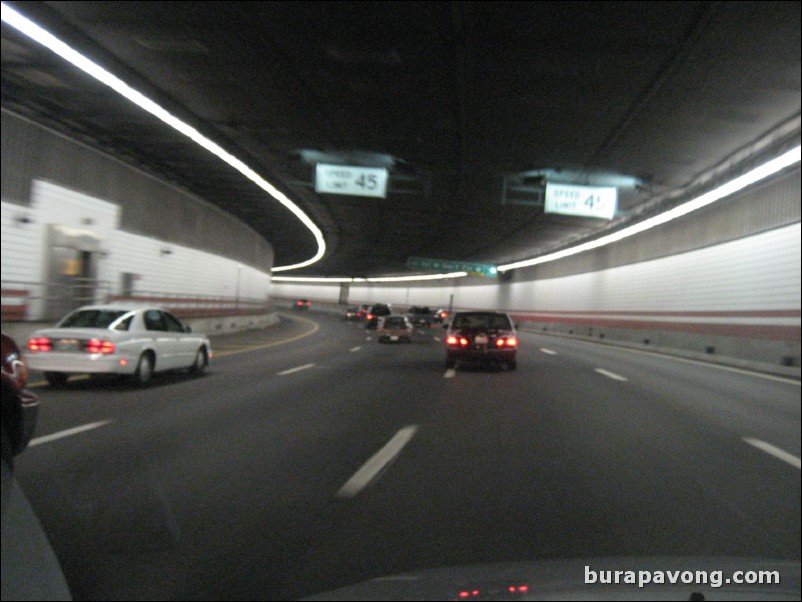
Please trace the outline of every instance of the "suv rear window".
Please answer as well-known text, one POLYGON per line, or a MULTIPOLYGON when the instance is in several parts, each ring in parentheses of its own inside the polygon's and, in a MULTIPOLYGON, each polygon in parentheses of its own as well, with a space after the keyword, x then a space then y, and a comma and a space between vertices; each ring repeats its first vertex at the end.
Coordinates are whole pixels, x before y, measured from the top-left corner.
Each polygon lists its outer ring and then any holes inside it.
POLYGON ((374 306, 370 312, 375 315, 380 316, 390 315, 392 312, 388 306, 374 306))

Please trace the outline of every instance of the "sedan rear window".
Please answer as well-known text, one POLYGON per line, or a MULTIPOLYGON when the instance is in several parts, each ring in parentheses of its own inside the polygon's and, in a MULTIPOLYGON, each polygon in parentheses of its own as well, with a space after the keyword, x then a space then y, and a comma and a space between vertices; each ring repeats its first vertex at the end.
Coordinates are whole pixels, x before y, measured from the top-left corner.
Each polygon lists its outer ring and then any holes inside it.
POLYGON ((453 326, 456 328, 470 328, 499 330, 511 330, 512 326, 507 316, 503 314, 485 313, 469 313, 465 314, 460 314, 455 317, 453 326))
POLYGON ((62 328, 107 328, 115 321, 128 313, 128 310, 81 310, 73 313, 66 317, 58 326, 62 328))

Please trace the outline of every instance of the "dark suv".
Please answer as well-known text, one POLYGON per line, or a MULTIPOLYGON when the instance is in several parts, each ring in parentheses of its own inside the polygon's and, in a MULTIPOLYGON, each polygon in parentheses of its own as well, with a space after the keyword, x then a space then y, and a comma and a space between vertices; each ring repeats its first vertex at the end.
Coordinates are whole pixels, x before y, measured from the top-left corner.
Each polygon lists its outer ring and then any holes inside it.
POLYGON ((370 306, 365 316, 366 329, 377 329, 379 318, 391 315, 392 312, 389 306, 380 304, 370 306))
POLYGON ((516 370, 516 352, 518 344, 515 328, 511 319, 505 312, 495 312, 475 311, 473 312, 459 312, 455 313, 448 329, 446 340, 446 368, 454 368, 457 362, 467 361, 503 363, 510 370, 516 370))
POLYGON ((409 309, 407 314, 413 325, 431 326, 433 319, 432 310, 428 307, 414 306, 409 309))

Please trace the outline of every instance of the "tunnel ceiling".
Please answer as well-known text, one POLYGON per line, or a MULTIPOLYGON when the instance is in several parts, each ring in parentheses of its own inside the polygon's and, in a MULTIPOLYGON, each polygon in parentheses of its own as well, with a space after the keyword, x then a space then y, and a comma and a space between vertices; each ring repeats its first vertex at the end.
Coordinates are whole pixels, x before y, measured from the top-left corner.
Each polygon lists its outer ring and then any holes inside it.
MULTIPOLYGON (((9 3, 194 126, 255 169, 303 208, 323 231, 329 248, 323 261, 290 275, 364 276, 405 273, 409 256, 498 263, 526 258, 617 227, 677 201, 678 192, 742 168, 738 160, 798 142, 800 107, 800 3, 796 2, 491 2, 264 2, 219 2, 13 2, 9 3), (619 190, 619 209, 612 221, 544 213, 538 190, 544 169, 556 179, 596 182, 600 173, 634 177, 636 186, 619 190), (315 161, 389 168, 388 195, 383 199, 315 193, 315 161)), ((217 159, 3 23, 2 107, 90 144, 187 189, 241 218, 275 246, 277 266, 304 261, 317 251, 312 235, 285 208, 217 159)))

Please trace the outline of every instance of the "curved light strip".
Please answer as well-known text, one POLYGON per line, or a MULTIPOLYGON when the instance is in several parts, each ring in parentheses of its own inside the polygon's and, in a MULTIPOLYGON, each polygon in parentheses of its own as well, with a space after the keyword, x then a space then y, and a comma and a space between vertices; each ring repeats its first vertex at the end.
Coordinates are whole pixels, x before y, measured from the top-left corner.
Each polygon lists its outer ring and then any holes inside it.
POLYGON ((715 189, 659 215, 655 216, 611 234, 570 248, 536 258, 498 266, 498 271, 502 272, 549 262, 586 251, 608 245, 670 221, 702 208, 737 192, 750 185, 768 177, 787 167, 800 162, 800 147, 798 146, 784 154, 715 189))
POLYGON ((459 271, 461 272, 456 272, 441 274, 422 275, 398 277, 385 277, 367 278, 367 282, 376 282, 380 283, 389 282, 398 282, 419 281, 443 279, 456 278, 469 276, 467 272, 459 271))
POLYGON ((318 252, 310 259, 293 265, 274 267, 273 271, 283 271, 302 268, 317 262, 324 256, 326 249, 323 233, 318 227, 297 205, 243 162, 203 135, 194 128, 179 119, 153 101, 69 46, 4 3, 2 3, 2 20, 33 40, 41 44, 80 69, 114 90, 146 111, 189 138, 225 162, 261 188, 295 215, 313 233, 318 245, 318 252))
MULTIPOLYGON (((339 278, 334 277, 330 278, 326 277, 300 277, 278 276, 273 276, 270 281, 277 282, 310 283, 349 283, 357 281, 357 279, 345 277, 339 278)), ((358 280, 363 281, 363 278, 358 280)))
POLYGON ((354 283, 365 282, 378 283, 401 282, 433 280, 465 277, 468 276, 468 272, 452 272, 454 273, 434 274, 420 275, 397 277, 357 278, 313 277, 284 277, 280 276, 272 277, 272 281, 277 282, 316 283, 354 283))

